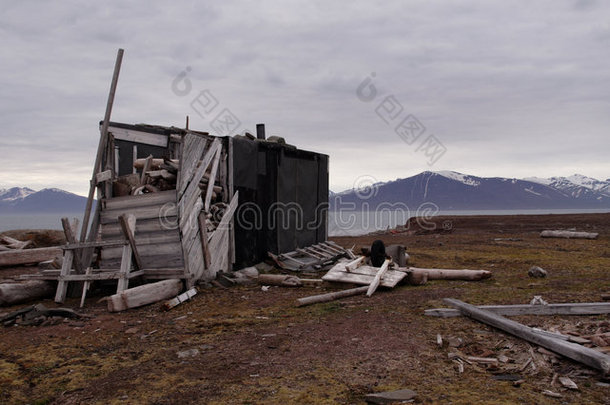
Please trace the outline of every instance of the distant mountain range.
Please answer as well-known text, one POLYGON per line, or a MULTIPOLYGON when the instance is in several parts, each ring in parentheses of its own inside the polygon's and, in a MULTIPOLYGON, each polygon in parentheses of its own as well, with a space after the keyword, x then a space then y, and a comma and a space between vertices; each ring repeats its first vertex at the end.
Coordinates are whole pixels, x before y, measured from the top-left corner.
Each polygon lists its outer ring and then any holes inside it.
POLYGON ((0 214, 52 213, 65 213, 84 212, 87 198, 55 188, 48 188, 38 191, 27 188, 14 187, 9 189, 0 189, 0 214))
POLYGON ((356 205, 356 209, 374 209, 397 204, 405 204, 412 212, 425 203, 434 203, 442 210, 557 209, 577 209, 610 208, 610 179, 603 181, 576 174, 569 177, 554 177, 547 179, 533 177, 524 179, 495 178, 483 178, 451 171, 431 172, 427 171, 411 177, 383 183, 377 183, 366 189, 353 189, 338 193, 331 193, 330 198, 331 209, 356 205))

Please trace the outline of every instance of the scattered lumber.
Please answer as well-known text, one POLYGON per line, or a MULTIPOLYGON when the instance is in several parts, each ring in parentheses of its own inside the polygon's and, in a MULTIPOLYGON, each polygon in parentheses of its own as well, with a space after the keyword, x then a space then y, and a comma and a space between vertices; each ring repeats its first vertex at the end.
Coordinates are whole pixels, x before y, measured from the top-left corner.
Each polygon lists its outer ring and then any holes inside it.
POLYGON ((121 292, 111 296, 107 300, 109 312, 119 312, 127 309, 134 308, 146 305, 173 297, 179 294, 183 287, 181 279, 169 279, 153 283, 143 285, 121 291, 121 292))
POLYGON ((527 326, 503 317, 494 313, 469 304, 456 299, 446 298, 445 302, 459 309, 463 314, 476 320, 497 328, 511 334, 543 347, 556 353, 582 363, 596 369, 601 370, 605 375, 610 374, 610 356, 578 344, 543 335, 538 333, 527 326))
POLYGON ((367 292, 369 286, 362 286, 364 287, 359 287, 340 291, 318 295, 297 299, 296 306, 300 307, 318 303, 333 301, 338 299, 362 294, 367 292))
POLYGON ((454 269, 433 269, 409 267, 406 271, 413 273, 416 279, 420 279, 423 275, 423 273, 427 273, 427 280, 464 280, 475 281, 490 278, 492 274, 490 271, 484 270, 474 270, 462 269, 458 270, 454 269))
POLYGON ((0 306, 5 306, 14 305, 30 301, 51 297, 55 291, 55 287, 52 282, 40 280, 33 280, 22 283, 6 283, 0 284, 0 306))
POLYGON ((258 276, 258 280, 259 284, 266 285, 271 285, 287 287, 300 287, 303 285, 302 281, 298 277, 290 275, 266 274, 262 274, 258 276))
MULTIPOLYGON (((360 265, 356 268, 357 259, 350 262, 341 261, 336 264, 321 278, 325 281, 338 282, 370 286, 374 281, 380 268, 366 265, 360 265), (350 266, 348 269, 346 266, 350 266)), ((382 277, 379 281, 379 285, 388 288, 393 288, 408 275, 405 271, 393 270, 386 270, 382 277)))
POLYGON ((54 259, 57 256, 61 256, 63 252, 60 247, 47 247, 45 248, 41 248, 17 250, 13 250, 0 252, 0 267, 15 266, 30 264, 34 264, 45 261, 54 259))
MULTIPOLYGON (((533 305, 529 304, 521 305, 489 305, 477 306, 477 308, 491 312, 498 315, 507 316, 530 315, 589 315, 606 314, 610 313, 610 303, 597 302, 591 303, 566 303, 541 305, 537 304, 533 305)), ((435 309, 429 309, 424 311, 426 316, 449 317, 455 317, 463 315, 460 310, 451 308, 437 308, 435 309)))
POLYGON ((541 232, 540 236, 544 238, 556 238, 579 239, 596 239, 599 235, 598 233, 580 232, 571 231, 555 230, 545 230, 541 232))

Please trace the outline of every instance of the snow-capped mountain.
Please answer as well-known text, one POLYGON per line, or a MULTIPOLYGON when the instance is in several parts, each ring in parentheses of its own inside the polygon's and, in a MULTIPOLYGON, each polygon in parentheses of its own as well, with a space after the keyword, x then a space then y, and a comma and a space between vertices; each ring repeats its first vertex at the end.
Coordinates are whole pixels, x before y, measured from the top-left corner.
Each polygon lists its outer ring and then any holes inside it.
POLYGON ((502 178, 484 178, 451 171, 431 172, 427 171, 414 176, 384 183, 377 183, 365 192, 355 189, 336 194, 330 198, 331 208, 338 209, 343 203, 354 204, 360 209, 390 208, 405 205, 410 209, 415 209, 425 203, 433 203, 444 210, 526 209, 595 208, 610 208, 610 180, 602 181, 580 175, 565 177, 516 179, 502 178))
POLYGON ((84 211, 87 198, 55 188, 47 188, 37 191, 27 188, 14 187, 9 189, 0 189, 0 214, 29 213, 70 213, 84 211))

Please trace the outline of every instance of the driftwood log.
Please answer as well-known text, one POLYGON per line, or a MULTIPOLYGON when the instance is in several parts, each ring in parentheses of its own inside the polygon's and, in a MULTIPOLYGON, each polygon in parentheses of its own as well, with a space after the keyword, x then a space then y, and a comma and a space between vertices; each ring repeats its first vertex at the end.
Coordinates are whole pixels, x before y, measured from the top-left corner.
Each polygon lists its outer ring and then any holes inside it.
POLYGON ((34 300, 52 297, 55 291, 54 283, 49 281, 37 280, 33 280, 23 283, 6 283, 0 284, 0 306, 5 306, 14 305, 34 300))
POLYGON ((463 314, 476 320, 494 327, 533 343, 559 354, 594 368, 600 370, 606 375, 610 374, 610 356, 578 344, 565 341, 538 333, 527 326, 458 300, 448 298, 443 301, 459 309, 463 314))
POLYGON ((557 238, 580 239, 596 239, 599 235, 598 233, 580 232, 571 231, 551 230, 545 230, 541 232, 540 236, 544 238, 557 238))
POLYGON ((475 281, 490 278, 492 274, 490 271, 484 270, 471 270, 463 269, 465 270, 445 269, 431 269, 410 267, 406 270, 413 274, 413 278, 417 280, 422 279, 424 273, 427 274, 427 280, 464 280, 475 281))
POLYGON ((64 253, 60 247, 48 247, 44 248, 28 249, 6 251, 0 252, 0 267, 15 266, 30 264, 34 264, 45 261, 54 259, 56 256, 60 256, 64 253))
POLYGON ((324 294, 307 297, 302 298, 298 299, 296 305, 299 307, 313 304, 318 303, 327 302, 346 297, 362 294, 366 293, 370 286, 363 286, 356 288, 345 290, 324 294))
POLYGON ((173 279, 169 279, 149 284, 147 284, 125 290, 117 294, 108 297, 108 311, 113 312, 117 312, 146 305, 174 297, 182 291, 183 285, 181 280, 173 279))

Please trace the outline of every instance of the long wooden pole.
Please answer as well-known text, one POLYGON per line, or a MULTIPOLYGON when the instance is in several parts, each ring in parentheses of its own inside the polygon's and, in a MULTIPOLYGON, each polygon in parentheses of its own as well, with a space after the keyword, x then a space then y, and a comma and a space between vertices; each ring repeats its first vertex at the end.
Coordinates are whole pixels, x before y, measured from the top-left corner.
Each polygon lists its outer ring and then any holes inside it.
POLYGON ((443 300, 458 309, 465 315, 474 319, 492 326, 533 343, 541 346, 554 352, 602 371, 605 375, 610 374, 610 356, 580 345, 540 334, 533 330, 529 327, 501 316, 456 299, 447 298, 443 300))
POLYGON ((111 84, 103 123, 94 167, 84 216, 81 229, 80 242, 84 242, 86 238, 88 229, 93 200, 93 196, 96 188, 96 174, 99 172, 108 136, 108 128, 118 80, 120 70, 124 51, 123 49, 118 49, 113 76, 111 84))

